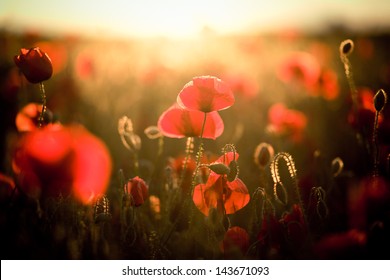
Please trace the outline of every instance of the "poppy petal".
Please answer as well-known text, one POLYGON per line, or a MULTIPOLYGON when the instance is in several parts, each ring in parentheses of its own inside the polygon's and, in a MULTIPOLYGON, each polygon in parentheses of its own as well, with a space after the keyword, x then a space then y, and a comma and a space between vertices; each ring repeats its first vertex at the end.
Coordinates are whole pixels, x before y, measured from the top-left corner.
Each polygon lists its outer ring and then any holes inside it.
POLYGON ((234 96, 228 84, 218 78, 211 76, 201 76, 199 77, 195 77, 183 87, 178 96, 177 99, 178 104, 183 107, 208 113, 209 112, 221 110, 226 109, 233 105, 235 101, 234 96))
POLYGON ((227 185, 230 190, 232 190, 231 194, 228 197, 225 201, 224 205, 225 207, 226 214, 232 214, 246 206, 249 202, 250 198, 248 190, 246 186, 241 180, 237 178, 237 179, 232 182, 226 182, 227 185))
POLYGON ((196 137, 200 137, 202 132, 202 126, 206 116, 205 128, 204 126, 202 138, 215 139, 221 135, 224 129, 224 124, 222 119, 217 112, 211 112, 206 115, 202 112, 184 109, 175 104, 163 113, 158 120, 158 127, 164 136, 173 138, 196 137))

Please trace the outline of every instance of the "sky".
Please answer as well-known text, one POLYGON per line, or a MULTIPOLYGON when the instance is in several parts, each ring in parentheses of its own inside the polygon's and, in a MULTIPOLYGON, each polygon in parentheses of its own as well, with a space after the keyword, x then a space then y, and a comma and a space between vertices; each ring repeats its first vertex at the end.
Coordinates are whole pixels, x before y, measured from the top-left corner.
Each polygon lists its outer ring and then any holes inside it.
POLYGON ((187 37, 196 35, 206 27, 222 34, 231 33, 288 29, 317 30, 325 27, 332 23, 341 23, 355 29, 390 26, 390 0, 267 0, 198 0, 194 1, 176 0, 65 0, 0 0, 0 27, 11 29, 36 29, 51 32, 83 33, 92 35, 117 35, 151 37, 156 36, 187 37))

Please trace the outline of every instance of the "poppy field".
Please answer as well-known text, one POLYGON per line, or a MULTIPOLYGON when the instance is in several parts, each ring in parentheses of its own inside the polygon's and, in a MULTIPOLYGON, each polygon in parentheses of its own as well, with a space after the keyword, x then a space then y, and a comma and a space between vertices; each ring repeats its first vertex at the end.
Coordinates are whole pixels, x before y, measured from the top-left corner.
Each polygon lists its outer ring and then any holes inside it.
POLYGON ((1 30, 0 67, 1 144, 0 201, 1 258, 6 259, 318 259, 388 259, 390 255, 390 110, 387 103, 390 81, 389 35, 385 33, 356 33, 341 29, 315 34, 301 34, 297 32, 223 36, 206 29, 199 37, 191 39, 138 39, 63 37, 49 37, 35 33, 15 33, 1 30))

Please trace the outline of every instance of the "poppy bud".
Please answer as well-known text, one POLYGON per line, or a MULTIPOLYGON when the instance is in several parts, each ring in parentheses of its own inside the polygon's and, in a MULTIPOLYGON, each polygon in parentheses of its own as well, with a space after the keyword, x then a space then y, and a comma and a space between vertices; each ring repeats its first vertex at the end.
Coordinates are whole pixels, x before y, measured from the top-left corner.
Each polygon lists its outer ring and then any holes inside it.
POLYGON ((49 79, 52 75, 53 71, 53 68, 51 60, 48 55, 37 47, 29 49, 22 48, 20 55, 14 57, 14 61, 16 65, 21 71, 29 82, 34 83, 39 83, 49 79))
POLYGON ((124 186, 124 191, 127 196, 130 196, 130 204, 137 207, 142 205, 145 201, 148 195, 148 187, 144 180, 137 176, 133 178, 128 180, 128 181, 124 186))
POLYGON ((230 172, 230 168, 226 165, 222 163, 213 163, 208 165, 208 168, 214 172, 220 175, 228 175, 230 172))
POLYGON ((375 94, 374 99, 374 105, 375 109, 378 113, 382 111, 387 101, 387 96, 386 92, 382 89, 381 89, 375 94))
POLYGON ((107 197, 106 196, 102 196, 96 200, 94 208, 94 213, 95 223, 98 223, 110 220, 111 218, 111 216, 109 208, 109 201, 107 197))
POLYGON ((231 182, 237 179, 239 170, 238 167, 237 161, 234 160, 229 163, 229 167, 230 171, 228 175, 227 173, 227 179, 230 183, 231 182))
POLYGON ((260 143, 256 148, 254 154, 254 161, 259 167, 263 169, 271 160, 274 156, 274 150, 272 146, 270 144, 266 143, 262 142, 264 143, 260 143))
POLYGON ((352 40, 348 39, 346 40, 344 40, 340 45, 340 52, 341 54, 346 56, 352 53, 354 48, 354 44, 352 40))
POLYGON ((148 126, 144 131, 145 135, 150 139, 154 139, 161 138, 163 135, 160 130, 159 130, 157 126, 148 126))

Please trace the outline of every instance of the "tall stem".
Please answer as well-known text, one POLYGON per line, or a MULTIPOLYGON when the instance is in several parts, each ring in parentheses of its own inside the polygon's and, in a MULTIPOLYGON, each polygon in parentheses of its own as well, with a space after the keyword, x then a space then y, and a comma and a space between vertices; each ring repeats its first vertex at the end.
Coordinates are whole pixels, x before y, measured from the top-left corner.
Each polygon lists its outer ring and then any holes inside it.
POLYGON ((41 82, 40 84, 39 82, 41 95, 42 105, 42 109, 39 118, 38 127, 42 127, 43 126, 44 118, 45 114, 46 116, 47 107, 46 102, 46 98, 45 89, 43 83, 41 82))
POLYGON ((203 155, 203 149, 204 151, 203 145, 204 147, 203 138, 203 134, 204 132, 207 115, 207 113, 204 113, 204 118, 201 130, 200 138, 200 142, 198 150, 196 157, 196 166, 192 177, 191 186, 191 196, 192 198, 193 194, 196 183, 197 174, 199 170, 200 166, 200 162, 203 155))

